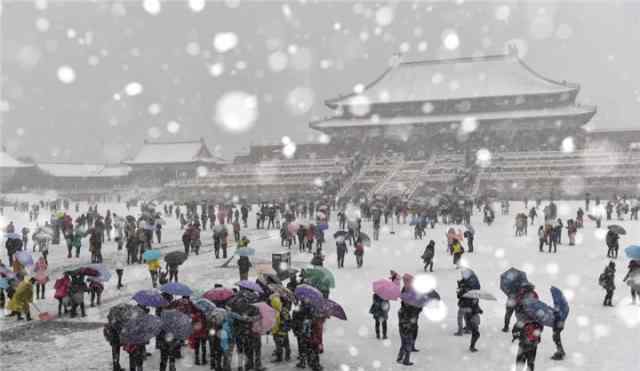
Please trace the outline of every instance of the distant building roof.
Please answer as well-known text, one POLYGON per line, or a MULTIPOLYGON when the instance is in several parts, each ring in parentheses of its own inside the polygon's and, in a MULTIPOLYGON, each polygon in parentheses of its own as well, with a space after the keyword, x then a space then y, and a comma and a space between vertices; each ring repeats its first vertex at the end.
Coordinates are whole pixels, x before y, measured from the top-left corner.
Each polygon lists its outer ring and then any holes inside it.
POLYGON ((361 94, 354 93, 328 100, 324 103, 333 108, 340 105, 387 103, 395 102, 426 101, 488 97, 528 95, 569 92, 578 89, 578 85, 551 80, 537 73, 518 58, 517 53, 512 52, 502 55, 452 59, 405 62, 398 63, 388 68, 382 75, 365 87, 361 94))
POLYGON ((199 140, 168 142, 145 142, 141 149, 133 159, 128 161, 123 162, 131 165, 160 164, 182 164, 198 162, 223 162, 223 159, 214 158, 203 139, 199 140))
POLYGON ((476 113, 472 115, 466 114, 411 116, 398 116, 390 118, 379 118, 377 121, 370 118, 356 118, 332 117, 327 119, 311 122, 310 127, 315 129, 334 128, 342 128, 372 126, 388 126, 420 124, 430 124, 456 122, 461 122, 465 119, 472 117, 479 121, 492 120, 501 120, 535 118, 548 118, 570 116, 585 116, 585 122, 593 116, 596 111, 595 107, 583 106, 566 106, 554 108, 545 109, 493 112, 476 113))
POLYGON ((17 160, 7 153, 8 152, 1 151, 0 154, 0 168, 16 168, 31 167, 34 165, 24 163, 18 160, 17 160))
POLYGON ((597 119, 590 122, 582 127, 586 132, 595 134, 600 133, 625 132, 640 132, 640 124, 636 123, 636 124, 625 123, 606 121, 603 119, 597 119))
POLYGON ((36 165, 40 170, 49 175, 55 177, 89 178, 97 178, 118 177, 127 176, 131 170, 129 166, 117 165, 91 164, 81 163, 40 163, 36 165))

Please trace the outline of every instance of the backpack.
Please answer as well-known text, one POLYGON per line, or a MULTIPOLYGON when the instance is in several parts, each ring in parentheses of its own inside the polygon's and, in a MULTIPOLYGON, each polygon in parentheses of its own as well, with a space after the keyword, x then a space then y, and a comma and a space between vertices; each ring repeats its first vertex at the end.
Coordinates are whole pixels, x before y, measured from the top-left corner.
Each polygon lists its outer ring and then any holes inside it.
POLYGON ((606 272, 605 274, 604 272, 600 274, 598 281, 599 285, 604 288, 605 286, 606 288, 606 280, 607 282, 606 272))
POLYGON ((530 322, 525 325, 523 331, 525 341, 530 344, 535 345, 539 344, 541 340, 541 335, 543 328, 541 325, 535 322, 530 322))

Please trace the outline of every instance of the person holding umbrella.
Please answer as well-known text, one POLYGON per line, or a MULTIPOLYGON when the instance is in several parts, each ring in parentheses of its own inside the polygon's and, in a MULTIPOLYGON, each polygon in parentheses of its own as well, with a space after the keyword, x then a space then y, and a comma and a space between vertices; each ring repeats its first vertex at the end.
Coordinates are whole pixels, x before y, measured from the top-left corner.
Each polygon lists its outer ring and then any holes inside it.
POLYGON ((252 265, 250 261, 248 256, 239 256, 238 263, 239 276, 241 281, 246 280, 248 279, 249 271, 252 265))
POLYGON ((606 244, 608 248, 607 257, 610 258, 617 259, 619 247, 619 239, 620 235, 613 230, 615 229, 610 227, 606 235, 606 244))
POLYGON ((513 341, 517 340, 519 341, 516 359, 516 369, 520 371, 525 365, 528 371, 534 371, 536 354, 538 345, 541 341, 541 334, 543 330, 543 326, 539 323, 534 321, 524 323, 523 327, 515 326, 512 332, 513 337, 513 341))
POLYGON ((640 260, 631 260, 628 267, 628 272, 623 279, 623 282, 627 282, 631 289, 632 304, 635 305, 637 299, 640 295, 640 290, 638 289, 640 277, 640 260))
POLYGON ((49 279, 47 273, 48 265, 44 257, 45 256, 41 256, 34 266, 34 277, 36 281, 36 299, 44 299, 45 290, 45 286, 49 279))
POLYGON ((271 307, 276 311, 275 323, 272 329, 272 333, 276 349, 274 353, 274 363, 283 362, 283 354, 285 362, 290 360, 291 350, 288 333, 289 329, 289 310, 283 305, 283 301, 278 294, 272 294, 270 300, 271 307))
POLYGON ((152 282, 153 289, 154 288, 156 288, 158 283, 158 279, 160 268, 161 270, 161 265, 158 259, 153 259, 146 262, 150 275, 152 282))

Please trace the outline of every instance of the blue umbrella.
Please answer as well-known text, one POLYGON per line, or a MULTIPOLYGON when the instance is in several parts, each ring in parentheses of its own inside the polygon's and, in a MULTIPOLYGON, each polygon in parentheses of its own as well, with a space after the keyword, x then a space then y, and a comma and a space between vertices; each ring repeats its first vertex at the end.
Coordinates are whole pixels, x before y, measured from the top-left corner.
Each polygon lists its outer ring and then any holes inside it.
POLYGON ((469 287, 473 290, 480 290, 481 286, 478 278, 474 271, 470 269, 466 268, 462 270, 462 278, 465 283, 469 287))
POLYGON ((545 326, 554 327, 556 316, 554 308, 550 307, 545 303, 539 300, 535 299, 527 300, 523 303, 524 312, 530 319, 540 323, 545 326))
POLYGON ((239 256, 244 256, 246 257, 255 255, 255 249, 253 248, 247 247, 244 247, 236 249, 235 254, 239 256))
POLYGON ((187 339, 191 334, 193 330, 191 317, 177 310, 163 310, 161 314, 161 328, 167 335, 171 335, 174 339, 181 340, 187 339))
POLYGON ((144 252, 143 257, 144 261, 148 261, 159 260, 161 256, 161 254, 159 250, 148 250, 144 252))
POLYGON ((3 278, 0 278, 0 289, 7 289, 9 287, 9 283, 7 279, 3 278))
POLYGON ((194 293, 189 287, 179 282, 170 282, 160 287, 160 292, 166 293, 177 296, 190 296, 194 293))
POLYGON ((197 298, 192 301, 192 302, 196 308, 202 312, 207 316, 214 312, 218 309, 216 305, 214 303, 207 299, 203 298, 197 298))
POLYGON ((566 321, 570 311, 569 305, 563 293, 559 288, 552 286, 550 289, 554 304, 554 307, 557 312, 558 319, 563 322, 566 321))
POLYGON ((323 224, 319 224, 318 227, 320 231, 324 231, 329 229, 329 228, 328 224, 324 223, 323 224))
POLYGON ((22 251, 18 251, 15 255, 16 259, 24 266, 30 266, 34 264, 32 254, 25 250, 20 250, 22 251))
POLYGON ((431 292, 425 293, 419 293, 412 289, 407 290, 401 294, 401 300, 405 303, 415 307, 421 308, 425 306, 432 300, 440 300, 440 295, 434 290, 429 291, 431 292))
POLYGON ((20 234, 11 232, 13 233, 6 233, 5 236, 8 239, 22 239, 22 236, 20 234))
POLYGON ((526 273, 517 269, 512 267, 500 275, 500 288, 507 296, 514 295, 520 287, 524 284, 528 283, 528 281, 526 273))
POLYGON ((164 299, 160 293, 156 291, 152 290, 140 290, 131 298, 141 305, 151 307, 162 307, 167 305, 170 303, 165 299, 164 299))
POLYGON ((625 248, 625 253, 629 259, 636 260, 640 260, 640 245, 631 245, 625 248))
POLYGON ((122 344, 145 344, 152 338, 158 335, 161 330, 162 323, 161 319, 153 315, 145 314, 144 316, 140 316, 136 318, 128 320, 123 327, 120 333, 120 340, 122 344))

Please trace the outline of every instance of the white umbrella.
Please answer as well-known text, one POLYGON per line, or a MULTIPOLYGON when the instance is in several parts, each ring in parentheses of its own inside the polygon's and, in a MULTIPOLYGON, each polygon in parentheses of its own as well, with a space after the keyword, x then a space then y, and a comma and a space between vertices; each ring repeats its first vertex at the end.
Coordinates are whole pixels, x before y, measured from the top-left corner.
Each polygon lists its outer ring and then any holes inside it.
POLYGON ((464 298, 477 299, 481 299, 485 300, 496 301, 497 299, 494 295, 490 293, 483 290, 471 290, 469 291, 463 295, 464 298))

